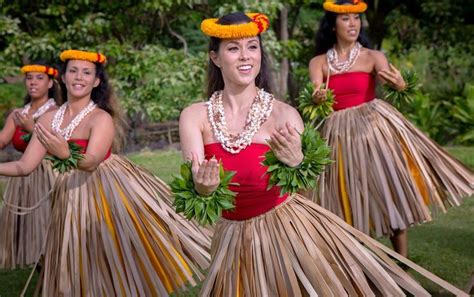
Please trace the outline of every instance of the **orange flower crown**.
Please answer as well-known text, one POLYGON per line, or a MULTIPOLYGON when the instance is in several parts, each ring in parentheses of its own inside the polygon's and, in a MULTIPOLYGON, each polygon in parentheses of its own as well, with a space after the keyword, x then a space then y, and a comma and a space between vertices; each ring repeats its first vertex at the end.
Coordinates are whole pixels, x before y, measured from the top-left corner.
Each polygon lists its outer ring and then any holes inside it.
POLYGON ((234 39, 250 37, 254 37, 266 31, 270 24, 269 20, 267 16, 261 13, 246 13, 247 16, 253 20, 248 23, 228 25, 222 25, 217 23, 218 19, 214 18, 205 19, 201 24, 201 31, 205 34, 212 37, 216 37, 222 39, 234 39))
POLYGON ((62 61, 71 60, 82 60, 89 61, 93 63, 97 63, 104 64, 106 63, 106 56, 100 53, 83 51, 77 50, 64 50, 60 55, 61 62, 62 61))
POLYGON ((38 72, 53 76, 53 77, 57 76, 58 72, 58 70, 52 67, 42 65, 38 65, 34 64, 35 65, 26 65, 21 68, 22 73, 27 74, 25 73, 34 72, 38 72))
POLYGON ((366 11, 367 9, 367 4, 364 2, 360 0, 352 0, 352 4, 336 4, 336 0, 326 0, 323 5, 323 8, 327 11, 328 11, 341 14, 350 13, 362 13, 366 11))

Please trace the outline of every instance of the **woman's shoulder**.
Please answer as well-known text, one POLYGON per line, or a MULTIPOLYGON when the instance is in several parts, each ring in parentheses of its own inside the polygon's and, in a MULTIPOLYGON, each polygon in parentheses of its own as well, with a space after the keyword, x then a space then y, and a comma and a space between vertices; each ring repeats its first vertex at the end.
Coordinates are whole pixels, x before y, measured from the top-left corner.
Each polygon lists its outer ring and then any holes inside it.
POLYGON ((323 65, 326 61, 326 54, 322 54, 314 57, 310 60, 309 65, 310 67, 323 65))
POLYGON ((100 108, 96 108, 91 114, 91 116, 90 120, 93 121, 102 121, 107 120, 113 121, 112 115, 110 114, 106 111, 100 108))
POLYGON ((207 106, 206 102, 198 102, 190 105, 184 108, 181 113, 180 117, 193 117, 193 118, 201 116, 206 116, 207 114, 207 106))
POLYGON ((273 105, 273 110, 272 110, 275 116, 280 117, 292 117, 296 116, 299 117, 299 114, 297 110, 292 106, 278 99, 275 99, 273 105))
POLYGON ((363 48, 362 51, 362 53, 364 53, 368 56, 374 59, 385 59, 385 56, 383 52, 381 51, 368 48, 363 48))

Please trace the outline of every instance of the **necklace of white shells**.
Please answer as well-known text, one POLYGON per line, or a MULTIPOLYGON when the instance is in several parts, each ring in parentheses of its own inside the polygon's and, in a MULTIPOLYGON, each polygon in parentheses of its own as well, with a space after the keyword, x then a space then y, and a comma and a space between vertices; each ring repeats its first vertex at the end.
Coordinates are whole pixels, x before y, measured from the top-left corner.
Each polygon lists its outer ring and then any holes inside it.
POLYGON ((214 134, 217 139, 225 150, 233 154, 237 154, 251 143, 253 137, 270 115, 273 107, 274 97, 272 94, 266 92, 262 89, 257 89, 257 95, 253 101, 246 119, 245 125, 243 131, 235 135, 229 133, 226 121, 222 97, 222 91, 214 92, 207 103, 208 118, 214 134))
MULTIPOLYGON (((35 111, 32 116, 33 120, 36 120, 52 107, 56 105, 56 103, 54 99, 51 98, 39 108, 35 111)), ((29 112, 31 108, 31 102, 24 106, 21 112, 22 115, 27 115, 29 112)))
POLYGON ((64 137, 66 141, 70 139, 72 134, 75 129, 80 123, 89 113, 95 109, 97 105, 91 100, 87 106, 80 111, 64 129, 60 128, 64 119, 64 115, 68 104, 67 102, 62 105, 55 114, 52 121, 52 129, 57 132, 64 137))
POLYGON ((361 45, 359 42, 355 42, 357 43, 352 48, 349 53, 349 58, 345 61, 340 62, 338 56, 337 52, 334 47, 328 50, 327 53, 327 61, 330 69, 332 73, 336 74, 339 73, 347 72, 355 63, 360 53, 361 45))

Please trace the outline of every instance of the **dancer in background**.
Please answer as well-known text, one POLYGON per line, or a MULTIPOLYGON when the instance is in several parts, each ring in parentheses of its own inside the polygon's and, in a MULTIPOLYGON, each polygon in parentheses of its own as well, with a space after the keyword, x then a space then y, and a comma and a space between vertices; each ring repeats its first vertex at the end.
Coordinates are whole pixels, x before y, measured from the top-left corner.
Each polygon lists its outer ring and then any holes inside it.
MULTIPOLYGON (((212 262, 201 291, 201 296, 370 296, 374 295, 395 296, 405 296, 405 290, 417 296, 429 295, 415 280, 392 261, 385 252, 391 253, 404 261, 402 257, 366 235, 348 225, 335 215, 298 194, 292 195, 280 195, 280 187, 275 186, 268 190, 269 178, 266 166, 262 165, 265 154, 271 150, 280 162, 279 168, 296 174, 309 167, 316 168, 319 157, 308 158, 311 152, 303 150, 300 134, 303 130, 302 119, 294 108, 278 100, 270 93, 268 65, 260 34, 269 27, 269 19, 263 14, 232 13, 217 19, 206 19, 201 25, 202 31, 210 37, 209 50, 208 102, 193 104, 182 111, 180 118, 180 138, 184 158, 192 161, 192 180, 194 188, 188 193, 189 199, 202 199, 203 195, 216 199, 215 193, 223 192, 218 167, 221 161, 225 170, 235 172, 232 182, 238 183, 227 187, 237 194, 235 198, 235 210, 222 212, 222 217, 217 223, 212 244, 212 262)), ((428 276, 462 296, 461 291, 425 271, 428 276)), ((408 263, 413 267, 423 270, 412 263, 408 263)))
MULTIPOLYGON (((46 160, 42 160, 39 166, 27 176, 9 178, 4 192, 2 207, 0 211, 0 225, 3 229, 0 233, 0 269, 12 269, 34 264, 41 253, 50 216, 50 207, 49 194, 56 177, 50 162, 46 160)), ((57 70, 43 63, 38 62, 21 68, 25 76, 24 81, 27 94, 25 98, 23 108, 17 109, 10 113, 0 134, 0 149, 12 143, 15 149, 21 152, 25 151, 36 121, 47 111, 55 110, 62 102, 59 84, 56 80, 57 70)))
POLYGON ((205 269, 209 263, 210 239, 194 225, 175 213, 166 200, 170 194, 167 186, 147 171, 135 165, 125 158, 111 153, 113 142, 122 135, 120 111, 108 80, 104 66, 106 58, 103 54, 73 50, 61 52, 60 58, 64 63, 60 73, 67 95, 67 101, 56 111, 45 114, 37 124, 31 142, 20 161, 0 164, 0 174, 12 176, 27 174, 35 169, 47 152, 54 156, 53 165, 62 171, 53 189, 52 200, 52 217, 47 237, 41 283, 43 296, 166 296, 170 293, 185 288, 186 284, 196 285, 196 280, 203 277, 198 267, 205 269))
POLYGON ((318 187, 313 197, 320 205, 341 217, 348 223, 367 234, 376 236, 389 235, 395 250, 406 258, 408 254, 407 227, 431 220, 431 209, 445 212, 447 207, 460 205, 462 198, 473 194, 474 174, 409 122, 390 104, 375 98, 376 80, 390 85, 395 90, 403 92, 407 85, 399 71, 389 64, 382 52, 370 49, 361 24, 361 15, 368 6, 362 1, 339 0, 324 2, 325 15, 321 21, 316 38, 316 56, 309 62, 309 72, 316 89, 315 97, 316 101, 325 100, 326 90, 320 86, 327 81, 335 96, 335 111, 325 121, 321 133, 332 149, 331 157, 334 161, 319 178, 318 187))

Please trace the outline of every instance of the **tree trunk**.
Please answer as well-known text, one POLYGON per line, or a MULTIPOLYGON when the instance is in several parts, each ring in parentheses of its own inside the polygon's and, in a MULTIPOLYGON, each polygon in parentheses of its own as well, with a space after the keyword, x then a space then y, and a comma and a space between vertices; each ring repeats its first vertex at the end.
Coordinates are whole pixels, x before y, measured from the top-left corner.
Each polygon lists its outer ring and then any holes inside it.
MULTIPOLYGON (((281 64, 279 74, 279 79, 278 96, 281 100, 285 100, 286 98, 288 86, 289 65, 289 61, 287 57, 282 57, 281 64)), ((283 6, 280 12, 280 40, 284 45, 288 40, 289 36, 288 29, 288 8, 285 6, 283 6)))

